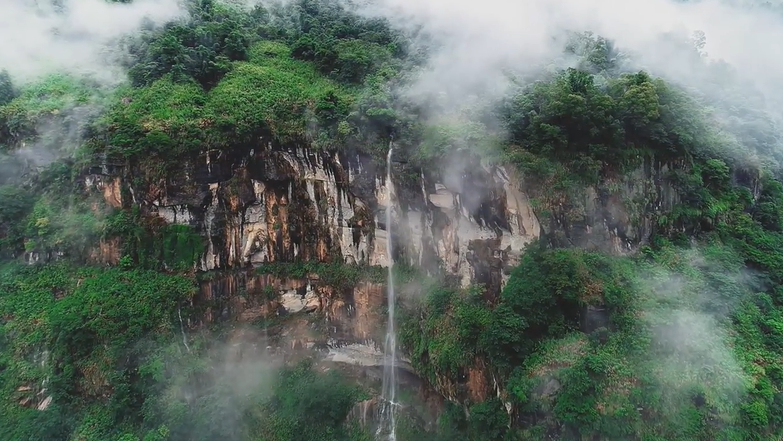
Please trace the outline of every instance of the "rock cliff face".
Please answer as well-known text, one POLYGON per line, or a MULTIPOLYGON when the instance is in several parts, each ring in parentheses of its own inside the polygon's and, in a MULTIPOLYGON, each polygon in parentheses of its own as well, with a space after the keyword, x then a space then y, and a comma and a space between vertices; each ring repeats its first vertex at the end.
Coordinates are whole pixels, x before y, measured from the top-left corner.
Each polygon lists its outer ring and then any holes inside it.
POLYGON ((201 281, 198 295, 191 300, 193 308, 189 318, 190 326, 195 327, 230 320, 242 323, 262 322, 268 330, 271 326, 278 347, 308 348, 361 344, 372 346, 382 330, 376 325, 384 320, 381 307, 385 300, 384 285, 362 281, 349 288, 336 288, 322 282, 316 274, 311 274, 303 279, 284 278, 242 271, 218 276, 209 280, 201 281), (294 318, 286 321, 285 329, 279 329, 278 324, 267 319, 273 318, 294 318), (318 317, 321 323, 316 323, 308 317, 318 317))
POLYGON ((669 212, 681 202, 674 180, 676 171, 685 170, 689 167, 681 162, 659 162, 647 157, 643 164, 636 169, 624 174, 609 174, 597 185, 584 185, 566 192, 549 192, 546 183, 532 182, 523 186, 539 204, 543 235, 554 245, 599 250, 618 255, 631 253, 649 240, 655 216, 669 212))
POLYGON ((205 237, 206 250, 198 265, 201 271, 245 268, 271 262, 314 261, 379 266, 387 266, 386 250, 388 243, 384 214, 392 194, 394 259, 414 265, 430 268, 436 261, 448 272, 459 276, 464 284, 480 282, 499 290, 507 267, 512 264, 525 244, 538 237, 541 229, 527 197, 513 171, 502 167, 483 167, 477 163, 465 162, 460 179, 450 183, 439 182, 440 169, 424 174, 412 184, 387 183, 380 168, 367 156, 328 153, 301 149, 280 149, 270 147, 233 153, 207 152, 193 159, 184 159, 179 170, 158 180, 131 179, 143 174, 130 167, 95 167, 85 181, 87 187, 101 194, 114 207, 137 205, 149 216, 158 217, 170 224, 190 225, 205 237))
MULTIPOLYGON (((145 214, 169 224, 189 225, 204 237, 205 250, 196 269, 205 271, 247 268, 271 262, 316 261, 387 267, 388 238, 385 213, 391 202, 394 260, 430 270, 440 269, 459 278, 462 284, 483 283, 489 291, 498 292, 524 246, 538 237, 558 244, 601 249, 618 254, 627 253, 649 239, 653 214, 670 211, 680 200, 670 174, 687 166, 680 163, 657 163, 650 159, 635 171, 604 180, 599 186, 585 186, 570 194, 549 191, 548 183, 528 180, 511 166, 484 166, 469 154, 439 170, 428 170, 412 179, 404 164, 394 164, 392 182, 386 182, 385 168, 364 155, 278 148, 270 146, 231 152, 209 151, 192 158, 184 158, 179 168, 159 179, 138 179, 146 174, 137 167, 104 164, 93 168, 84 181, 88 190, 99 194, 113 207, 139 206, 145 214)), ((110 260, 118 256, 105 242, 95 256, 110 260)))
MULTIPOLYGON (((179 168, 159 179, 139 179, 145 172, 129 165, 95 167, 85 181, 88 190, 101 195, 113 207, 139 206, 145 217, 191 227, 204 238, 205 249, 195 269, 213 275, 203 283, 184 319, 192 329, 215 321, 264 322, 265 338, 243 342, 245 350, 268 350, 292 353, 302 350, 320 352, 325 360, 364 368, 378 379, 381 371, 386 292, 381 283, 361 282, 349 287, 330 286, 315 274, 295 278, 258 273, 257 268, 280 262, 311 262, 388 267, 386 250, 390 242, 385 210, 392 209, 392 242, 395 262, 446 273, 463 285, 484 284, 489 301, 498 296, 527 243, 539 237, 550 242, 623 253, 631 252, 649 239, 653 212, 670 210, 679 200, 669 172, 684 165, 647 162, 634 172, 570 194, 552 193, 545 183, 529 181, 511 166, 484 166, 466 153, 442 169, 411 173, 405 163, 394 163, 392 182, 386 182, 385 166, 364 155, 315 151, 302 148, 287 149, 269 146, 228 152, 209 151, 192 158, 184 158, 179 168)), ((503 393, 481 359, 461 380, 445 379, 434 387, 448 399, 477 401, 503 393)), ((94 259, 118 260, 118 243, 102 242, 94 259)))

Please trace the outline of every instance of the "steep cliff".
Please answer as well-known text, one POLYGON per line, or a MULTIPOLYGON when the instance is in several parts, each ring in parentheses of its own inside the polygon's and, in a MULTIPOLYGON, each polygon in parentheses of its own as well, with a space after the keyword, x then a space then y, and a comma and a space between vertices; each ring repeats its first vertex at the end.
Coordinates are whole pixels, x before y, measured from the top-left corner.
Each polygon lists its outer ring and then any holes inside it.
MULTIPOLYGON (((385 267, 387 238, 383 212, 389 208, 389 185, 369 157, 298 149, 289 151, 269 146, 233 154, 225 151, 204 153, 187 160, 183 158, 180 175, 168 175, 158 182, 132 186, 134 171, 121 167, 97 167, 84 180, 87 190, 103 196, 107 204, 119 208, 140 207, 145 216, 157 216, 170 225, 186 225, 205 237, 206 248, 197 265, 197 270, 206 271, 246 267, 271 262, 318 261, 385 267)), ((449 170, 463 175, 464 179, 449 187, 438 181, 439 169, 420 177, 420 188, 403 188, 392 202, 397 259, 417 266, 426 266, 434 259, 440 260, 444 270, 462 277, 464 285, 476 280, 476 274, 489 273, 489 269, 475 268, 477 264, 496 266, 473 255, 478 249, 507 266, 512 256, 540 234, 540 227, 529 200, 511 167, 482 167, 477 161, 464 163, 461 170, 449 170)))
MULTIPOLYGON (((490 303, 496 303, 528 244, 538 238, 556 247, 573 247, 621 256, 633 254, 650 243, 654 230, 684 202, 677 173, 691 173, 694 169, 681 161, 660 162, 649 156, 637 167, 623 174, 604 176, 597 183, 557 192, 536 177, 525 177, 515 165, 483 165, 478 156, 464 151, 445 169, 416 170, 418 178, 396 183, 394 178, 411 172, 409 163, 394 163, 391 184, 378 171, 385 169, 363 153, 327 152, 303 148, 290 149, 263 142, 259 148, 202 153, 181 160, 181 171, 150 184, 132 178, 143 173, 130 166, 95 167, 83 178, 86 191, 104 198, 107 205, 127 210, 136 207, 147 221, 187 227, 203 240, 202 252, 195 256, 193 270, 207 273, 185 314, 186 329, 193 330, 215 322, 265 323, 264 342, 248 339, 241 327, 235 344, 300 357, 312 349, 323 360, 366 368, 361 375, 380 380, 386 299, 382 267, 387 267, 385 210, 392 210, 395 263, 414 268, 464 289, 481 285, 481 295, 490 303), (289 317, 272 326, 273 318, 289 317)), ((516 412, 497 369, 484 356, 476 356, 455 376, 439 374, 425 378, 435 390, 454 403, 478 403, 501 396, 510 415, 516 412)), ((609 326, 604 293, 599 291, 589 303, 580 307, 578 327, 587 335, 609 326)), ((759 197, 759 178, 740 169, 730 178, 759 197)), ((406 385, 422 387, 415 368, 406 360, 400 365, 409 375, 406 385)), ((116 265, 120 252, 104 250, 112 245, 102 242, 95 251, 116 265)), ((550 375, 541 394, 549 397, 558 383, 550 375)), ((673 229, 684 232, 694 227, 680 223, 673 229)), ((370 400, 364 406, 377 410, 370 400)))
MULTIPOLYGON (((326 360, 375 368, 383 365, 382 349, 386 302, 383 269, 386 265, 387 227, 384 223, 385 210, 392 209, 395 263, 422 269, 434 277, 452 278, 459 286, 484 285, 487 299, 497 299, 526 244, 540 236, 541 228, 514 166, 482 166, 477 157, 465 156, 460 169, 430 170, 412 184, 388 183, 377 172, 371 157, 298 149, 289 151, 269 146, 236 154, 207 152, 182 163, 181 176, 168 176, 155 184, 133 185, 132 167, 96 165, 84 179, 86 191, 104 198, 108 205, 129 210, 135 206, 147 222, 186 226, 203 239, 203 252, 196 257, 194 270, 208 273, 183 316, 188 330, 217 322, 253 323, 283 316, 299 317, 267 330, 275 344, 252 342, 254 348, 269 346, 274 351, 311 350, 321 351, 326 360), (331 269, 339 272, 325 281, 317 272, 331 269), (439 181, 448 173, 452 188, 439 181), (340 269, 345 264, 358 269, 340 269)), ((100 254, 109 264, 117 264, 120 251, 105 252, 109 244, 102 243, 93 254, 100 254)), ((394 170, 403 171, 405 164, 397 163, 394 170)), ((486 397, 484 389, 474 392, 486 397)), ((415 375, 414 369, 402 366, 415 375)))

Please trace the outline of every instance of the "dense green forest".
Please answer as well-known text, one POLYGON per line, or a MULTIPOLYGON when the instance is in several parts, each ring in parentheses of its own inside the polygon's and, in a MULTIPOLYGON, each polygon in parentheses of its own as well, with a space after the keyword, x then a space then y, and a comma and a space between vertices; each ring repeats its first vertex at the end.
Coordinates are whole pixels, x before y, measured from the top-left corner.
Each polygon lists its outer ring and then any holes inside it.
MULTIPOLYGON (((328 0, 300 0, 273 7, 242 8, 212 0, 190 1, 188 18, 129 36, 128 82, 110 91, 91 80, 58 72, 30 83, 0 75, 0 440, 137 441, 365 441, 374 436, 347 415, 373 391, 335 371, 322 372, 308 359, 283 367, 260 361, 228 366, 217 351, 225 330, 217 326, 194 333, 183 346, 178 317, 205 275, 192 270, 205 245, 189 227, 151 224, 135 207, 111 209, 83 191, 84 174, 101 162, 126 164, 139 182, 153 182, 180 171, 179 157, 210 149, 232 152, 268 138, 278 145, 308 145, 315 149, 367 153, 382 165, 392 136, 402 156, 401 186, 459 149, 474 152, 487 163, 512 164, 523 175, 542 225, 566 225, 580 194, 589 186, 607 194, 619 193, 619 180, 637 170, 675 163, 666 172, 679 193, 679 203, 665 212, 651 194, 634 199, 637 218, 650 218, 652 238, 626 257, 573 247, 556 230, 530 245, 498 298, 486 298, 481 285, 464 289, 432 273, 403 311, 400 342, 418 374, 430 384, 454 383, 479 360, 494 376, 502 393, 481 402, 447 403, 435 428, 427 430, 413 418, 401 420, 399 440, 684 440, 778 440, 783 434, 783 187, 777 165, 781 154, 780 132, 749 94, 726 88, 721 95, 686 89, 642 71, 626 69, 616 45, 592 34, 573 34, 563 53, 581 60, 576 66, 537 73, 535 81, 517 81, 502 100, 474 104, 443 120, 426 119, 427 111, 400 91, 427 61, 427 50, 382 20, 361 17, 328 0), (123 245, 119 266, 91 266, 87 255, 96 242, 118 238, 123 245), (54 152, 54 160, 42 167, 16 154, 27 142, 54 152), (604 309, 605 320, 588 333, 583 330, 586 308, 604 309), (35 399, 41 383, 52 402, 45 411, 19 405, 35 399), (22 261, 26 251, 65 257, 32 266, 22 261), (84 136, 72 136, 75 124, 84 136)), ((317 272, 334 285, 386 279, 384 270, 300 263, 258 269, 283 276, 317 272)), ((708 79, 726 76, 726 66, 704 62, 693 46, 693 75, 708 79)), ((404 268, 399 283, 412 279, 415 269, 404 268)))

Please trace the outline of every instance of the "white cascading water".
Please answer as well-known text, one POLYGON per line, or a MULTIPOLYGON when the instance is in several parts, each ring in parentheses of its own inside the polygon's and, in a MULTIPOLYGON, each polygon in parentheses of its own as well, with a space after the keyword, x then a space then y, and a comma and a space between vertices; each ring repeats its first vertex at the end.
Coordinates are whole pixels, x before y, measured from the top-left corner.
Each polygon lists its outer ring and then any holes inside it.
POLYGON ((188 344, 183 321, 181 313, 181 306, 179 306, 178 309, 178 313, 179 319, 182 338, 183 344, 187 351, 191 352, 188 344))
POLYGON ((392 197, 391 162, 393 150, 393 145, 390 141, 387 157, 387 173, 386 180, 388 195, 386 215, 388 274, 388 319, 384 351, 384 364, 381 417, 376 436, 377 441, 396 441, 396 409, 397 375, 395 313, 395 294, 393 278, 392 229, 392 197))

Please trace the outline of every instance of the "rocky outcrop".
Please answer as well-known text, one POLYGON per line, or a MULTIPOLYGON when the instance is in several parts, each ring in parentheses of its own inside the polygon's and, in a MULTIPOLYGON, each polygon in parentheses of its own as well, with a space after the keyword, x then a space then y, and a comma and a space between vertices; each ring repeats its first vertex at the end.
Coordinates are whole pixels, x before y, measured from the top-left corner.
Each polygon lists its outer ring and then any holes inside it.
POLYGON ((409 263, 424 268, 432 267, 434 262, 447 273, 456 275, 464 286, 474 283, 484 284, 488 291, 498 294, 507 278, 508 270, 516 264, 521 252, 526 244, 539 237, 541 229, 526 193, 522 190, 511 169, 504 167, 484 167, 480 164, 466 161, 462 170, 457 170, 462 176, 449 186, 433 179, 439 176, 422 176, 421 204, 399 203, 400 211, 398 218, 400 232, 409 263))
POLYGON ((87 188, 102 195, 110 206, 140 206, 146 215, 160 218, 171 224, 190 225, 204 237, 205 251, 196 269, 204 271, 245 268, 269 262, 314 261, 387 266, 388 237, 385 215, 390 199, 393 213, 392 244, 396 259, 433 270, 439 267, 459 277, 462 283, 484 283, 490 291, 497 293, 526 243, 538 237, 541 230, 528 198, 513 170, 506 167, 484 167, 470 158, 447 170, 431 170, 412 180, 397 180, 397 175, 410 175, 410 171, 396 163, 393 182, 386 182, 370 157, 308 150, 303 148, 285 149, 268 145, 264 147, 233 152, 209 151, 190 159, 184 158, 178 170, 158 179, 138 179, 145 174, 129 165, 122 166, 102 164, 93 168, 85 181, 87 188))
MULTIPOLYGON (((539 182, 522 175, 511 166, 486 166, 468 153, 457 153, 442 167, 419 171, 395 162, 391 183, 370 156, 267 145, 263 147, 206 152, 183 159, 179 168, 158 178, 138 178, 149 174, 131 165, 102 160, 85 178, 86 187, 113 207, 137 205, 148 215, 172 224, 189 225, 204 237, 205 251, 196 268, 203 271, 244 268, 270 262, 312 261, 387 266, 388 237, 385 212, 391 206, 394 256, 397 261, 454 275, 462 284, 481 283, 492 293, 498 293, 525 245, 540 236, 555 245, 599 249, 617 254, 630 253, 650 238, 655 215, 672 210, 681 200, 670 174, 689 167, 683 162, 664 163, 648 157, 636 171, 614 175, 608 172, 599 184, 578 186, 564 190, 551 182, 539 182)), ((116 261, 116 256, 102 251, 93 260, 116 261)))
POLYGON ((652 233, 655 217, 669 212, 680 203, 680 197, 675 186, 672 173, 678 170, 687 170, 688 166, 682 162, 657 162, 652 158, 646 158, 643 164, 633 171, 619 175, 609 173, 597 184, 571 187, 566 191, 552 191, 552 183, 528 182, 523 186, 537 202, 542 223, 542 231, 548 242, 556 246, 573 247, 603 251, 618 255, 633 253, 639 245, 647 243, 652 233))
MULTIPOLYGON (((204 238, 204 252, 194 269, 212 274, 184 313, 185 327, 196 328, 221 320, 255 325, 256 332, 240 338, 237 351, 260 350, 292 354, 298 351, 319 352, 323 361, 362 369, 363 374, 380 380, 386 297, 384 285, 364 281, 345 288, 326 283, 315 273, 296 278, 259 273, 254 269, 272 263, 309 261, 370 266, 388 266, 387 249, 391 245, 396 263, 405 263, 427 271, 446 273, 462 285, 483 284, 488 302, 496 300, 526 245, 539 237, 555 245, 600 249, 617 254, 632 252, 649 239, 656 213, 670 211, 680 200, 669 172, 687 167, 678 163, 657 163, 650 159, 632 173, 605 177, 600 184, 564 191, 551 183, 532 181, 510 166, 485 165, 468 153, 456 153, 444 167, 413 172, 404 162, 394 163, 391 183, 370 156, 279 147, 268 144, 262 147, 208 152, 183 160, 178 169, 154 179, 128 164, 95 167, 85 181, 86 187, 115 207, 139 206, 145 217, 191 227, 204 238), (391 210, 391 226, 386 225, 386 210, 391 210)), ((445 398, 459 402, 477 402, 506 395, 485 362, 479 359, 458 378, 436 378, 434 386, 445 398)), ((117 261, 117 244, 107 242, 95 253, 94 260, 117 261)), ((602 325, 601 309, 593 311, 583 326, 593 328, 602 325)), ((355 416, 364 421, 371 402, 355 416)), ((413 370, 403 361, 402 371, 413 370)))
MULTIPOLYGON (((301 320, 309 331, 298 334, 290 329, 284 329, 280 335, 286 338, 286 346, 312 347, 320 345, 324 347, 357 344, 373 345, 372 341, 379 341, 383 331, 377 324, 383 322, 383 308, 385 304, 385 290, 383 285, 369 282, 360 282, 351 287, 339 288, 323 283, 317 274, 310 274, 303 280, 256 273, 250 270, 221 274, 201 282, 199 292, 191 301, 191 311, 187 320, 188 326, 194 328, 221 321, 229 321, 241 323, 268 323, 274 323, 273 319, 292 318, 294 322, 301 320), (326 324, 325 329, 311 327, 307 317, 317 317, 322 324, 326 324)), ((285 328, 291 327, 290 321, 285 328)))
MULTIPOLYGON (((21 406, 44 411, 51 405, 53 398, 48 388, 49 384, 49 378, 45 377, 39 382, 30 382, 17 387, 13 394, 16 401, 21 406)), ((33 352, 32 361, 34 365, 37 365, 44 370, 49 360, 49 351, 38 349, 33 352)))

